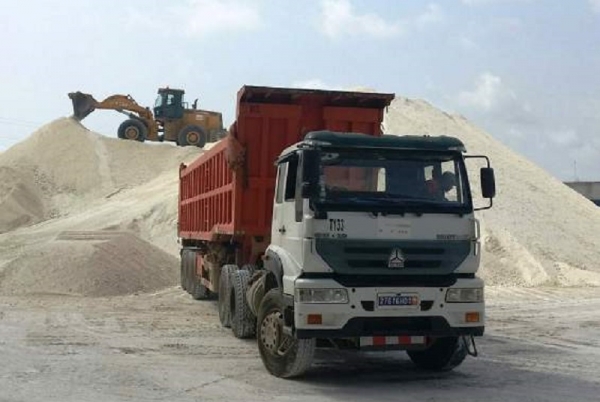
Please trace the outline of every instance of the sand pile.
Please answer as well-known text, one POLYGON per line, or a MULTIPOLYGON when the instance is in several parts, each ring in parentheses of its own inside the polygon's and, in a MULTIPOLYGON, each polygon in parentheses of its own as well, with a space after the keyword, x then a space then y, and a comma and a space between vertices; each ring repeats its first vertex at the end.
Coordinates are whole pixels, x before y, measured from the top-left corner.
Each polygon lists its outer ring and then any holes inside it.
POLYGON ((6 295, 41 294, 65 294, 81 296, 111 296, 153 291, 178 284, 178 259, 130 233, 124 232, 63 232, 52 241, 30 250, 6 264, 0 272, 0 293, 6 295))
MULTIPOLYGON (((174 172, 176 176, 179 163, 197 156, 202 150, 192 147, 176 147, 171 144, 145 144, 105 137, 87 130, 81 123, 69 118, 60 118, 42 127, 24 141, 15 145, 0 155, 0 167, 6 167, 18 171, 20 175, 28 178, 26 182, 36 190, 32 198, 39 199, 43 207, 42 217, 46 219, 70 214, 81 206, 85 207, 90 200, 111 195, 149 182, 164 172, 174 172)), ((31 214, 29 222, 40 221, 39 210, 36 214, 31 214)), ((4 217, 1 221, 7 221, 12 219, 4 217)))
POLYGON ((60 118, 42 127, 25 140, 0 154, 0 294, 59 293, 88 296, 107 296, 151 291, 178 284, 177 203, 179 163, 194 160, 203 150, 193 147, 180 148, 171 144, 141 143, 110 138, 94 133, 70 118, 60 118))
POLYGON ((33 224, 43 219, 44 213, 44 208, 42 199, 38 189, 33 180, 33 178, 22 172, 5 166, 0 166, 0 233, 7 232, 20 226, 33 224))
MULTIPOLYGON (((598 250, 600 250, 600 209, 587 199, 571 189, 539 167, 502 144, 460 116, 445 113, 423 101, 416 101, 399 98, 390 106, 384 122, 385 132, 395 134, 444 134, 457 136, 465 143, 470 154, 484 154, 490 157, 496 173, 497 193, 493 209, 480 214, 485 241, 482 274, 489 284, 533 286, 538 285, 600 285, 600 267, 598 250)), ((478 194, 478 172, 473 163, 468 173, 478 194)))

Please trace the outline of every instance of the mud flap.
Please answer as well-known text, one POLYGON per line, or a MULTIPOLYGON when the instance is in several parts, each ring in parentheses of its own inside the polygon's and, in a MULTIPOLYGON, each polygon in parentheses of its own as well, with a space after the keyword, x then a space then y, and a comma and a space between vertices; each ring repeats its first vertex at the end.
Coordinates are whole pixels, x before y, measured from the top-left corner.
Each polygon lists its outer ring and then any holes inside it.
POLYGON ((479 356, 478 355, 478 351, 475 342, 474 338, 471 334, 471 336, 462 336, 461 338, 467 351, 468 355, 475 357, 479 356))

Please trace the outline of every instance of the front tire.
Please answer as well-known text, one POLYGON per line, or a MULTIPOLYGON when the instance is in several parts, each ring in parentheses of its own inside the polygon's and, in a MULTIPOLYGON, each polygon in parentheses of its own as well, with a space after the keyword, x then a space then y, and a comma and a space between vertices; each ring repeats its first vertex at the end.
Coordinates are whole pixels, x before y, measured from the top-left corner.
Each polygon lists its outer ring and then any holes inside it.
POLYGON ((406 351, 412 361, 418 368, 430 371, 449 371, 460 365, 467 356, 468 351, 464 341, 459 337, 446 337, 435 339, 434 343, 428 349, 420 351, 406 351))
POLYGON ((189 146, 187 145, 196 146, 202 148, 206 144, 207 138, 206 132, 200 127, 196 125, 188 125, 181 130, 178 134, 177 143, 180 146, 189 146))
POLYGON ((242 339, 254 337, 256 331, 256 319, 246 301, 246 292, 248 288, 248 284, 250 279, 250 273, 245 270, 237 270, 231 273, 230 278, 231 282, 230 299, 231 328, 235 336, 242 339))
POLYGON ((134 119, 128 119, 121 123, 118 129, 118 136, 120 139, 133 140, 141 142, 144 142, 147 136, 147 128, 141 121, 134 119))
POLYGON ((260 355, 264 365, 268 372, 277 377, 284 378, 298 377, 308 370, 313 360, 316 343, 315 339, 296 339, 283 333, 283 315, 285 307, 282 292, 278 289, 271 289, 264 297, 259 308, 257 334, 260 355))
POLYGON ((229 264, 223 266, 221 269, 218 294, 218 308, 220 324, 224 327, 228 329, 231 325, 230 298, 231 286, 230 278, 232 273, 239 269, 236 265, 229 264))

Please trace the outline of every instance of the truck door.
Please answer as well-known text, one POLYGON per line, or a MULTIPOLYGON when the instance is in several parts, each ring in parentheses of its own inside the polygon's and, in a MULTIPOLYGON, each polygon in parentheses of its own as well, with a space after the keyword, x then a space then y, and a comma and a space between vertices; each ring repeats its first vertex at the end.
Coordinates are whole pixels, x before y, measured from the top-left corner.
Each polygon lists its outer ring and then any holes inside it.
POLYGON ((294 155, 286 161, 280 164, 278 170, 278 176, 275 199, 274 211, 273 215, 274 219, 272 227, 272 244, 280 247, 286 250, 289 255, 299 257, 301 252, 302 226, 302 222, 297 222, 295 209, 296 201, 296 179, 297 175, 298 159, 297 155, 294 155))

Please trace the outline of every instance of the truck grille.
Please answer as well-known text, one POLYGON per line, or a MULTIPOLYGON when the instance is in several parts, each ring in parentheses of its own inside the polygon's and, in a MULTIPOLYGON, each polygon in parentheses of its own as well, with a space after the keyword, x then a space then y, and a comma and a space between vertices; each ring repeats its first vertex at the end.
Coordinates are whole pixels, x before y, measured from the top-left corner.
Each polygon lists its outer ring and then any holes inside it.
POLYGON ((328 239, 316 239, 316 250, 335 272, 353 274, 359 273, 372 274, 391 274, 395 275, 408 274, 431 274, 433 270, 437 274, 446 274, 454 271, 467 256, 470 251, 470 241, 464 241, 399 241, 328 239), (388 262, 394 249, 400 249, 404 259, 404 266, 400 268, 388 268, 388 262))

